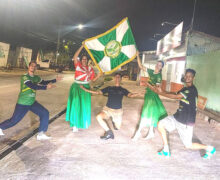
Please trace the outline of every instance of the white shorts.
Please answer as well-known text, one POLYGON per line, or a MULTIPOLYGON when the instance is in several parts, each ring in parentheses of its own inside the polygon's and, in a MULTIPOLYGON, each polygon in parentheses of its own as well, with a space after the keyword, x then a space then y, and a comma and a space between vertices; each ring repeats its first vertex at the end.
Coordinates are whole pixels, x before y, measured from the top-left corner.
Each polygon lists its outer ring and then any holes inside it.
POLYGON ((177 130, 181 140, 183 143, 185 147, 190 147, 192 144, 193 130, 193 126, 186 125, 179 122, 173 117, 175 116, 168 116, 165 118, 158 122, 161 124, 162 124, 165 129, 169 132, 171 132, 175 130, 176 128, 177 130))
POLYGON ((106 106, 105 106, 102 111, 103 112, 106 114, 107 118, 108 118, 112 117, 112 121, 116 123, 120 123, 122 122, 123 110, 121 109, 112 109, 106 106))

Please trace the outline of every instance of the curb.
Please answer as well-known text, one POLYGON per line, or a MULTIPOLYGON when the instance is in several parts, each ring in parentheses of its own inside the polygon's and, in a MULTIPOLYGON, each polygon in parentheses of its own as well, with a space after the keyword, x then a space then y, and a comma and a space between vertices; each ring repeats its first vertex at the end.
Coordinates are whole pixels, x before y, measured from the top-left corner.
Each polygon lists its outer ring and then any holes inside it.
MULTIPOLYGON (((21 139, 20 139, 13 143, 9 144, 9 147, 0 154, 0 160, 2 159, 10 153, 15 150, 16 150, 23 145, 23 143, 29 139, 37 133, 39 128, 37 128, 31 132, 21 139)), ((49 120, 49 124, 50 124, 54 121, 59 117, 65 113, 66 112, 66 108, 60 112, 53 117, 49 120)))

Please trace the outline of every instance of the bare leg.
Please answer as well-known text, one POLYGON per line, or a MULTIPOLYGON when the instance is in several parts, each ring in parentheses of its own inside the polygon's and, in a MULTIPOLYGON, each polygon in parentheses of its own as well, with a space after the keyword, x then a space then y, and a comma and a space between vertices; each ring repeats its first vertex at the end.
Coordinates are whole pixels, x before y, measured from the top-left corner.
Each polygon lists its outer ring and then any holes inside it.
POLYGON ((154 137, 154 127, 152 126, 150 126, 147 136, 143 139, 147 140, 150 139, 154 137))
POLYGON ((96 117, 97 120, 100 125, 105 131, 104 135, 99 137, 102 139, 105 140, 111 139, 114 139, 114 135, 111 129, 109 129, 108 125, 104 119, 107 119, 108 118, 106 114, 104 112, 100 112, 102 113, 99 113, 96 117))
POLYGON ((186 147, 186 148, 194 150, 198 150, 202 149, 206 150, 206 152, 204 156, 203 155, 203 159, 209 159, 215 154, 216 150, 213 146, 206 145, 197 143, 191 143, 193 144, 189 147, 186 147))
MULTIPOLYGON (((192 143, 192 145, 191 146, 187 146, 186 148, 194 150, 198 150, 202 149, 206 150, 206 154, 202 157, 205 159, 207 159, 211 158, 216 151, 216 149, 212 146, 205 145, 197 143, 192 143)), ((159 122, 158 125, 158 129, 161 135, 163 141, 164 147, 162 151, 157 154, 161 155, 164 155, 169 157, 170 155, 168 143, 166 131, 163 125, 159 122)))
POLYGON ((144 125, 145 124, 143 120, 141 118, 141 121, 137 130, 135 133, 135 134, 132 138, 133 141, 136 141, 141 135, 141 130, 143 129, 144 125))
POLYGON ((168 144, 167 135, 166 131, 164 127, 161 123, 158 123, 158 129, 163 141, 163 144, 164 146, 162 150, 158 152, 158 155, 168 157, 170 157, 170 153, 168 144))
POLYGON ((110 130, 109 129, 108 125, 107 124, 107 123, 103 120, 107 118, 106 114, 103 112, 99 113, 96 117, 96 118, 101 127, 106 131, 110 130))
POLYGON ((203 155, 203 159, 209 159, 215 154, 216 150, 213 146, 206 145, 197 143, 192 143, 191 146, 187 146, 186 148, 188 149, 195 150, 199 150, 203 149, 207 151, 206 152, 204 156, 203 155))
POLYGON ((161 123, 159 121, 158 126, 158 130, 161 136, 163 141, 163 145, 166 146, 168 146, 167 134, 165 129, 161 123))
POLYGON ((206 145, 201 144, 197 143, 191 143, 193 144, 189 147, 186 147, 186 148, 194 150, 198 150, 202 149, 207 150, 208 146, 206 145))
POLYGON ((115 122, 115 125, 118 130, 119 130, 121 126, 121 122, 115 122))

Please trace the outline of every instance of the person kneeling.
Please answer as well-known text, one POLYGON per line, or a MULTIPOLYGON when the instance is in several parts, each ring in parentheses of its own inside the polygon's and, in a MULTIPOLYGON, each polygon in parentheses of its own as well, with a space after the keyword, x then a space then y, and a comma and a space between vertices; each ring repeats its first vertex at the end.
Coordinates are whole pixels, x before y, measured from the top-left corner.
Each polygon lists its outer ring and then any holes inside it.
POLYGON ((85 91, 90 93, 103 95, 104 94, 108 94, 108 98, 106 106, 102 109, 102 110, 96 117, 97 120, 100 125, 105 131, 104 135, 99 138, 106 140, 109 139, 114 139, 114 135, 113 132, 108 126, 105 120, 106 119, 112 118, 113 126, 115 130, 116 130, 120 129, 122 121, 123 112, 122 105, 122 101, 124 96, 130 97, 134 97, 138 95, 138 93, 131 93, 126 89, 120 86, 121 81, 122 79, 121 74, 117 73, 114 75, 115 85, 113 86, 109 86, 105 88, 98 91, 94 91, 90 90, 87 89, 82 86, 80 87, 85 91))
POLYGON ((179 135, 184 145, 187 149, 198 150, 203 149, 207 151, 203 157, 205 159, 210 159, 216 151, 216 150, 213 146, 196 143, 192 143, 193 132, 193 128, 195 123, 196 115, 196 99, 198 96, 197 88, 193 85, 193 81, 196 73, 195 70, 191 69, 187 69, 185 73, 184 80, 186 86, 184 87, 176 94, 165 92, 158 88, 155 89, 149 86, 149 87, 157 93, 161 95, 172 99, 176 99, 180 100, 179 107, 179 108, 175 114, 167 117, 158 122, 158 129, 161 135, 163 141, 164 147, 158 154, 164 156, 169 157, 170 153, 166 132, 171 132, 177 129, 179 135))

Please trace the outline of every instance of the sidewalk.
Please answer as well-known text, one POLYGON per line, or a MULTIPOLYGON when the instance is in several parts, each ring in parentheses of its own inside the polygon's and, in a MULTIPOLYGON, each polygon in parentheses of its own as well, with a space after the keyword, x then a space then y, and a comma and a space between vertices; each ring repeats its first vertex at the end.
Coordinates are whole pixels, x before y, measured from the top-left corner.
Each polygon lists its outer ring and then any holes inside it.
MULTIPOLYGON (((208 124, 199 116, 196 123, 194 141, 202 140, 202 143, 214 145, 217 150, 217 154, 210 160, 202 160, 201 155, 205 152, 186 150, 180 140, 176 132, 170 135, 171 159, 164 159, 158 156, 157 152, 162 146, 162 142, 157 131, 154 139, 147 141, 141 138, 136 142, 131 141, 134 132, 139 120, 143 99, 124 98, 123 103, 123 107, 124 111, 122 127, 120 131, 114 131, 115 139, 106 141, 99 138, 104 132, 96 122, 95 117, 105 104, 107 99, 106 97, 96 95, 92 97, 92 124, 88 130, 82 130, 77 133, 73 133, 67 121, 65 123, 65 114, 50 124, 48 133, 53 138, 49 141, 39 142, 33 137, 26 141, 23 146, 10 154, 0 161, 0 171, 1 175, 0 179, 73 179, 110 180, 157 179, 218 179, 220 175, 220 156, 218 152, 220 148, 220 129, 218 125, 214 124, 208 124)), ((175 101, 162 100, 170 115, 174 113, 179 104, 175 101)), ((134 90, 139 91, 144 87, 136 86, 134 82, 124 80, 122 86, 132 91, 134 90)), ((147 128, 143 130, 142 135, 145 136, 147 132, 147 128)), ((110 126, 112 127, 111 121, 110 126)))
MULTIPOLYGON (((0 76, 19 76, 24 74, 27 73, 27 69, 15 68, 14 68, 11 70, 0 69, 0 76)), ((53 69, 44 69, 42 70, 37 70, 35 74, 38 75, 44 75, 59 74, 53 69)), ((62 74, 74 74, 74 72, 72 71, 63 71, 62 74)))

